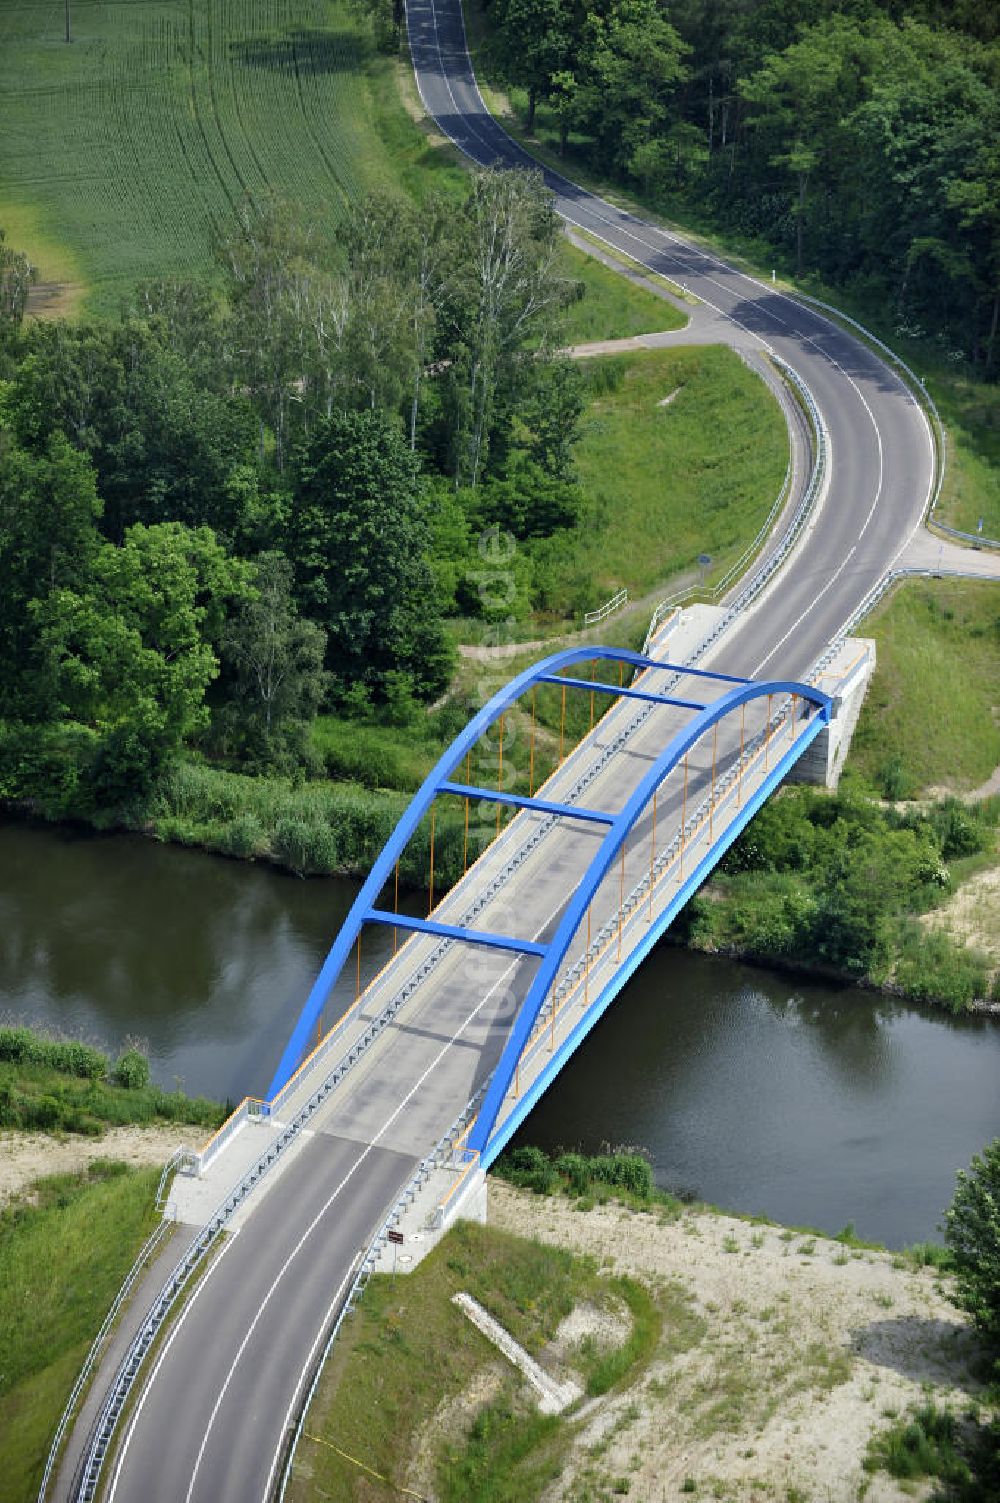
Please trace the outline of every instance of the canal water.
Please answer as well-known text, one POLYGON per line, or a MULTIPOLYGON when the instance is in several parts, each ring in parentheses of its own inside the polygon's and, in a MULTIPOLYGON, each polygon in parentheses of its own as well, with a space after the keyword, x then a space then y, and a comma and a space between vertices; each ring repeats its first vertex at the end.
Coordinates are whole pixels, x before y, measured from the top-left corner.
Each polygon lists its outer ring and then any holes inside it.
MULTIPOLYGON (((534 1111, 519 1139, 555 1148, 640 1145, 650 1153, 657 1182, 729 1208, 835 1231, 852 1221, 859 1234, 897 1246, 933 1236, 954 1188, 955 1171, 1000 1131, 1000 1024, 900 1005, 850 987, 837 988, 662 946, 646 962, 534 1111)), ((103 837, 0 823, 0 1015, 81 1035, 113 1052, 127 1036, 143 1039, 159 1083, 224 1099, 264 1091, 299 1007, 357 888, 346 880, 299 881, 276 872, 126 836, 103 837)), ((378 963, 373 944, 365 963, 378 963)))

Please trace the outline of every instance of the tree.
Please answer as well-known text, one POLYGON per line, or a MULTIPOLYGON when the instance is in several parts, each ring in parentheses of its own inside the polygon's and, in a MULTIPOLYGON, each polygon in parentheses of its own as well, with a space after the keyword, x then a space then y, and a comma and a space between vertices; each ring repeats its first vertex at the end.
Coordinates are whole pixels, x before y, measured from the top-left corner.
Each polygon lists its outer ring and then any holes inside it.
POLYGON ((223 270, 236 327, 234 350, 236 366, 247 386, 258 415, 260 459, 264 459, 266 429, 273 435, 275 465, 282 472, 290 442, 290 416, 293 402, 297 399, 313 349, 313 318, 304 316, 315 301, 315 283, 324 277, 317 237, 289 205, 273 198, 262 204, 247 202, 240 207, 235 228, 216 242, 216 257, 223 270))
POLYGON ((592 7, 584 27, 584 55, 586 62, 582 94, 576 106, 596 140, 603 159, 609 165, 632 172, 635 153, 669 122, 675 89, 684 76, 683 58, 689 50, 665 16, 657 0, 611 0, 611 5, 592 7))
POLYGON ((856 24, 838 16, 805 32, 782 52, 769 55, 760 70, 740 84, 741 96, 754 107, 756 126, 768 132, 775 145, 768 156, 771 163, 786 169, 795 181, 796 267, 800 275, 803 268, 803 247, 807 210, 807 189, 811 175, 824 156, 836 150, 839 123, 858 97, 849 61, 861 38, 856 24))
POLYGON ((994 92, 985 114, 988 123, 982 138, 966 159, 962 178, 950 182, 948 190, 949 203, 959 210, 962 225, 977 232, 982 238, 983 289, 989 310, 987 335, 985 342, 985 365, 992 369, 1000 321, 1000 197, 996 188, 1000 179, 1000 109, 994 92))
POLYGON ((490 170, 477 173, 466 206, 460 240, 461 256, 452 280, 450 314, 455 332, 448 372, 456 483, 477 485, 487 458, 497 408, 518 384, 520 369, 535 359, 530 343, 548 344, 556 312, 570 297, 570 287, 558 267, 559 226, 540 172, 490 170))
POLYGON ((16 251, 6 243, 5 232, 0 227, 0 338, 19 327, 23 319, 31 285, 37 281, 37 268, 32 265, 24 253, 16 251))
POLYGON ((84 589, 101 540, 96 525, 101 512, 93 469, 86 457, 76 452, 61 434, 53 434, 37 453, 30 453, 15 443, 10 434, 0 427, 0 665, 0 716, 34 716, 42 713, 43 684, 39 673, 37 628, 29 610, 30 602, 55 589, 84 589))
POLYGON ((95 557, 90 581, 75 589, 57 587, 31 605, 49 685, 48 699, 57 719, 89 727, 98 737, 98 756, 88 775, 93 802, 100 807, 146 791, 162 763, 186 738, 207 725, 206 690, 220 669, 216 651, 228 609, 246 597, 249 586, 249 567, 228 557, 209 529, 191 530, 176 522, 150 527, 138 525, 129 530, 121 547, 105 543, 95 557))
POLYGON ((533 132, 537 100, 549 96, 554 76, 571 66, 573 53, 573 18, 570 0, 503 0, 497 15, 500 62, 509 80, 525 87, 528 93, 527 130, 533 132))
POLYGON ((296 571, 296 589, 302 609, 328 633, 327 664, 341 693, 357 683, 384 697, 388 674, 403 671, 411 675, 418 697, 433 698, 447 683, 449 661, 428 562, 429 530, 426 499, 418 459, 411 453, 396 421, 377 410, 335 415, 321 422, 297 452, 289 525, 289 549, 296 571))
POLYGON ((329 679, 323 668, 327 635, 313 622, 299 618, 292 597, 292 566, 280 552, 268 552, 255 559, 254 590, 227 624, 222 637, 222 661, 232 680, 232 693, 221 718, 238 743, 242 758, 270 767, 298 759, 308 726, 323 700, 329 679))
POLYGON ((253 459, 253 418, 243 398, 216 389, 188 367, 186 358, 163 345, 164 330, 133 321, 120 324, 35 324, 23 339, 25 354, 13 378, 8 402, 12 424, 23 444, 37 450, 58 430, 92 459, 104 504, 103 529, 116 542, 131 524, 179 520, 193 526, 208 525, 231 539, 246 523, 240 511, 240 487, 232 481, 253 459))
POLYGON ((957 1288, 957 1303, 968 1313, 996 1351, 1000 1354, 1000 1142, 999 1138, 992 1141, 980 1155, 974 1155, 969 1171, 958 1171, 956 1192, 945 1219, 945 1238, 955 1264, 957 1288))

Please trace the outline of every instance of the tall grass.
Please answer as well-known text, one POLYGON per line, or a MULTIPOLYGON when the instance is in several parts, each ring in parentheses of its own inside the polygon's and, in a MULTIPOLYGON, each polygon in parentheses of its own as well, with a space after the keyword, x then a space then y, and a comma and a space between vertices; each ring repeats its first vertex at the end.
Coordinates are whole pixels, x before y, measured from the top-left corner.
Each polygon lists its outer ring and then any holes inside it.
POLYGON ((98 1160, 84 1173, 62 1175, 42 1180, 32 1187, 31 1199, 18 1200, 0 1214, 0 1455, 0 1498, 15 1503, 35 1496, 56 1423, 84 1356, 138 1250, 155 1222, 153 1197, 159 1170, 130 1170, 124 1165, 98 1160))
POLYGON ((996 686, 1000 679, 1000 590, 994 583, 957 580, 921 580, 902 584, 862 628, 877 642, 877 666, 853 741, 851 763, 887 797, 914 797, 929 786, 947 785, 959 792, 987 779, 1000 762, 1000 724, 995 713, 996 686))
POLYGON ((0 1129, 59 1131, 98 1136, 109 1126, 166 1121, 185 1122, 209 1128, 217 1126, 225 1113, 218 1104, 202 1098, 190 1098, 180 1091, 168 1092, 149 1084, 148 1061, 135 1050, 126 1051, 115 1067, 105 1054, 75 1040, 49 1039, 25 1027, 0 1027, 0 1129))
MULTIPOLYGON (((182 760, 166 770, 145 807, 136 818, 139 827, 166 840, 193 845, 243 859, 265 859, 301 875, 366 874, 394 828, 409 799, 403 794, 374 791, 357 786, 322 782, 295 784, 284 778, 256 778, 182 760)), ((462 815, 457 808, 436 814, 434 837, 436 886, 439 893, 461 876, 463 853, 462 815)), ((430 821, 426 816, 400 860, 400 879, 411 887, 425 887, 430 869, 430 821)))

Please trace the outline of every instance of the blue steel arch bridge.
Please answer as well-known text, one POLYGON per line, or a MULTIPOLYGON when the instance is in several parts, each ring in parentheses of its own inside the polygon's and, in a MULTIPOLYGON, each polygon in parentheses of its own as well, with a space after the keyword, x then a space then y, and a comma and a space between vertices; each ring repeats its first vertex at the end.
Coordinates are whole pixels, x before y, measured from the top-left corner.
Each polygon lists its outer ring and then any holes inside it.
POLYGON ((588 645, 557 652, 522 671, 481 707, 427 776, 371 870, 308 996, 264 1101, 247 1099, 172 1184, 169 1212, 193 1233, 143 1318, 90 1426, 76 1425, 71 1498, 91 1500, 110 1464, 110 1500, 145 1503, 151 1479, 168 1472, 189 1503, 272 1495, 290 1455, 323 1335, 337 1327, 390 1219, 415 1191, 445 1141, 449 1187, 427 1218, 437 1227, 448 1220, 543 1092, 729 845, 831 721, 836 702, 813 681, 748 679, 708 667, 706 645, 684 640, 686 618, 677 612, 642 653, 588 645), (226 1240, 170 1328, 130 1419, 117 1424, 168 1316, 224 1230, 245 1232, 226 1240), (400 901, 399 865, 414 840, 429 860, 426 912, 400 901), (441 894, 440 835, 445 829, 462 874, 441 894), (289 1405, 273 1403, 275 1373, 289 1405), (369 977, 375 952, 384 963, 369 977))
POLYGON ((323 1019, 352 976, 356 997, 334 1024, 334 1034, 344 1032, 356 1012, 370 1020, 382 1011, 376 994, 405 1006, 419 989, 463 985, 471 1002, 480 991, 502 991, 503 1048, 481 1085, 483 1098, 467 1137, 467 1151, 485 1168, 735 838, 831 719, 832 699, 814 684, 786 680, 757 681, 609 647, 581 646, 552 654, 519 673, 476 713, 430 772, 374 864, 304 1004, 260 1111, 278 1111, 291 1086, 321 1068, 330 1043, 323 1019), (435 902, 435 834, 439 809, 451 802, 461 808, 463 873, 456 885, 435 902), (412 839, 429 821, 428 912, 420 916, 399 909, 400 864, 412 839), (541 687, 557 697, 560 725, 555 768, 536 791, 540 729, 536 695, 541 687), (377 976, 362 987, 362 936, 370 925, 391 930, 393 955, 377 976), (568 694, 590 702, 590 729, 569 758, 565 753, 568 694), (485 822, 497 838, 470 864, 470 833, 485 822), (495 770, 496 784, 470 781, 474 753, 495 770), (475 951, 489 951, 497 963, 484 966, 475 951))

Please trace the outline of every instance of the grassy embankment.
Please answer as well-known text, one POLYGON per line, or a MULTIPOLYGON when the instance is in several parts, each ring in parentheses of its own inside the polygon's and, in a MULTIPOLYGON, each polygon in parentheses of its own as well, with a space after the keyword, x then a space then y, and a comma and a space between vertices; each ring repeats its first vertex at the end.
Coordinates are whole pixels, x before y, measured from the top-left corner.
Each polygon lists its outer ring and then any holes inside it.
POLYGON ((595 174, 588 159, 586 140, 571 133, 565 158, 558 155, 559 125, 552 108, 543 102, 537 107, 534 134, 526 133, 527 90, 516 88, 506 91, 490 79, 496 76, 490 57, 490 22, 482 0, 466 0, 465 10, 470 46, 486 102, 513 135, 542 161, 609 199, 655 220, 669 222, 696 238, 702 234, 713 248, 768 281, 776 268, 778 285, 794 292, 797 287, 860 320, 894 350, 926 382, 948 431, 948 467, 937 517, 943 523, 973 533, 982 517, 985 535, 1000 540, 1000 386, 982 381, 935 344, 899 328, 886 306, 843 288, 832 288, 811 273, 792 283, 792 264, 761 239, 724 232, 693 204, 672 199, 661 202, 631 183, 628 187, 595 174))
POLYGON ((35 1496, 58 1419, 85 1356, 135 1256, 156 1223, 153 1199, 160 1171, 153 1169, 135 1171, 111 1161, 94 1161, 86 1171, 39 1180, 0 1213, 0 1455, 0 1503, 21 1503, 35 1496))
MULTIPOLYGON (((154 1197, 160 1169, 135 1170, 106 1159, 95 1159, 86 1170, 49 1177, 28 1186, 0 1212, 0 1456, 0 1502, 18 1503, 35 1496, 55 1426, 84 1357, 137 1252, 156 1224, 154 1197)), ((25 1130, 100 1136, 105 1128, 127 1124, 190 1123, 213 1129, 225 1113, 217 1103, 161 1090, 149 1083, 148 1063, 138 1051, 126 1049, 115 1064, 97 1049, 76 1041, 46 1038, 27 1028, 0 1028, 0 1130, 16 1132, 25 1130)))
POLYGON ((1000 763, 1000 715, 995 688, 1000 681, 1000 584, 944 579, 906 582, 863 624, 862 631, 877 642, 877 669, 852 743, 851 764, 884 798, 913 798, 933 787, 946 787, 956 793, 968 792, 985 782, 1000 763))
POLYGON ((148 1061, 135 1049, 126 1049, 115 1064, 99 1050, 79 1042, 47 1039, 23 1027, 0 1027, 0 1129, 59 1131, 100 1136, 105 1128, 124 1125, 181 1122, 213 1129, 223 1120, 223 1108, 203 1098, 189 1098, 182 1091, 167 1092, 150 1084, 148 1061))
MULTIPOLYGON (((684 1297, 668 1286, 655 1291, 630 1278, 600 1272, 594 1260, 489 1228, 462 1223, 415 1271, 399 1282, 383 1275, 372 1280, 357 1317, 347 1324, 333 1354, 298 1453, 291 1496, 298 1501, 325 1494, 346 1500, 370 1496, 370 1470, 397 1487, 406 1485, 415 1439, 442 1404, 462 1405, 463 1392, 495 1351, 450 1300, 458 1289, 473 1294, 527 1350, 537 1354, 553 1338, 560 1323, 581 1302, 611 1312, 627 1323, 625 1340, 609 1348, 595 1340, 580 1342, 577 1365, 590 1396, 628 1389, 656 1351, 681 1352, 698 1341, 702 1325, 684 1297)), ((559 1474, 575 1437, 568 1421, 524 1409, 514 1375, 505 1373, 491 1386, 484 1405, 468 1399, 467 1427, 458 1413, 438 1452, 426 1457, 420 1482, 426 1488, 432 1478, 440 1503, 511 1503, 535 1496, 559 1474)))

